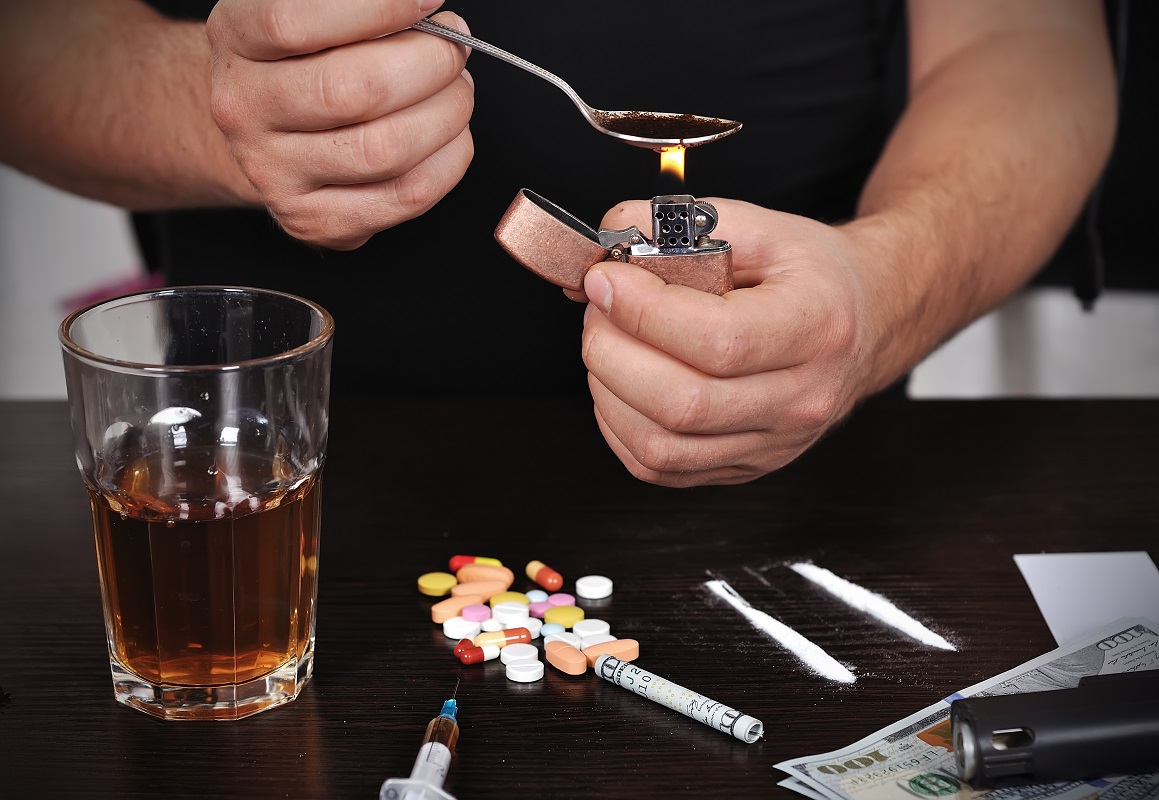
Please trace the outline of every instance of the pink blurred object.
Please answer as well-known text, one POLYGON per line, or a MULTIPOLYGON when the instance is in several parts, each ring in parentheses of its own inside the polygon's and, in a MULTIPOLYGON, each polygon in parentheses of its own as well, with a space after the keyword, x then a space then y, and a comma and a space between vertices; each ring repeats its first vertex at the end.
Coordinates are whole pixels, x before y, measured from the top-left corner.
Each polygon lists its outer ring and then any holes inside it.
POLYGON ((116 282, 99 286, 74 296, 64 298, 60 301, 62 309, 65 313, 108 299, 140 291, 161 288, 165 285, 162 275, 153 273, 142 273, 116 282))

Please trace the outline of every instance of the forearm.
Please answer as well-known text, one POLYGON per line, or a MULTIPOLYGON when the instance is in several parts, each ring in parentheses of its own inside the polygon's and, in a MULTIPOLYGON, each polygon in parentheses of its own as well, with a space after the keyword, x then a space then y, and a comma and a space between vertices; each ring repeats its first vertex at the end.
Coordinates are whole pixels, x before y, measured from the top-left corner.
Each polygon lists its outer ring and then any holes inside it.
POLYGON ((34 3, 7 3, 0 12, 0 50, 7 65, 0 72, 0 106, 7 122, 0 129, 0 160, 62 189, 129 208, 142 209, 255 203, 255 194, 233 159, 209 112, 210 52, 202 24, 170 21, 136 0, 38 0, 34 3))
POLYGON ((1075 4, 1064 21, 1029 18, 933 61, 917 49, 918 73, 912 81, 910 102, 863 192, 857 220, 844 228, 871 254, 864 264, 866 293, 875 315, 868 323, 875 332, 863 388, 869 392, 888 385, 944 340, 1022 285, 1047 261, 1075 219, 1109 155, 1114 133, 1115 107, 1112 67, 1104 36, 1093 35, 1102 25, 1100 7, 1095 2, 1084 8, 1075 4))

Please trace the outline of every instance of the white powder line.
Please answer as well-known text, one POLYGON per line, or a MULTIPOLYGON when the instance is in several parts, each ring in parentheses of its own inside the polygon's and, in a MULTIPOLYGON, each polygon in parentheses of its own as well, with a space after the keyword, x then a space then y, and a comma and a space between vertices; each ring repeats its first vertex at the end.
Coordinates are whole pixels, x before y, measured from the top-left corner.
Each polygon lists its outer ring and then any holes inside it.
POLYGON ((709 580, 703 585, 714 594, 723 599, 746 618, 752 625, 774 639, 799 659, 810 669, 825 678, 844 683, 852 683, 856 681, 855 675, 821 648, 794 630, 764 612, 754 608, 724 580, 709 580))
POLYGON ((924 644, 946 650, 956 651, 956 646, 903 612, 882 596, 850 582, 825 569, 809 563, 795 563, 788 565, 792 570, 816 584, 855 609, 862 611, 924 644))

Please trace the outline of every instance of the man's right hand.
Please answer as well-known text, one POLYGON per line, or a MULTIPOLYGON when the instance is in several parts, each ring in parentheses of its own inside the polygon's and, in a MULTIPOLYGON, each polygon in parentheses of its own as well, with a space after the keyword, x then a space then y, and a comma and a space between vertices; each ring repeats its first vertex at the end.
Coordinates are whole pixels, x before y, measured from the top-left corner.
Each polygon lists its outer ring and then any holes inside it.
MULTIPOLYGON (((422 214, 440 200, 462 177, 474 153, 468 124, 473 106, 473 87, 465 70, 466 48, 422 32, 405 30, 440 4, 442 0, 382 0, 375 2, 320 0, 220 0, 206 23, 213 54, 212 113, 226 136, 235 159, 277 222, 291 235, 309 243, 340 250, 357 248, 376 232, 422 214)), ((442 23, 465 30, 458 17, 448 13, 439 17, 442 23)))

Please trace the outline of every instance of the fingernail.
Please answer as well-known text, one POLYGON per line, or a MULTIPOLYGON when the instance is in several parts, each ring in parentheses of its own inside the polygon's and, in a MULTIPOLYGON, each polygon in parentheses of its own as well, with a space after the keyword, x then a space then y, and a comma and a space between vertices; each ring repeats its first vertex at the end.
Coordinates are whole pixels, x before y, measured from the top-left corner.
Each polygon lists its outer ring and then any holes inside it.
POLYGON ((590 302, 586 304, 584 313, 583 318, 583 325, 586 327, 587 322, 592 312, 593 304, 590 302))
POLYGON ((606 314, 610 312, 613 300, 613 289, 606 275, 599 268, 591 268, 586 274, 584 280, 584 289, 589 299, 606 314))
POLYGON ((419 9, 424 12, 429 12, 443 4, 443 0, 419 0, 419 9))

